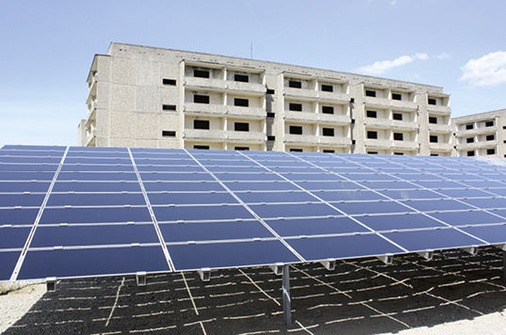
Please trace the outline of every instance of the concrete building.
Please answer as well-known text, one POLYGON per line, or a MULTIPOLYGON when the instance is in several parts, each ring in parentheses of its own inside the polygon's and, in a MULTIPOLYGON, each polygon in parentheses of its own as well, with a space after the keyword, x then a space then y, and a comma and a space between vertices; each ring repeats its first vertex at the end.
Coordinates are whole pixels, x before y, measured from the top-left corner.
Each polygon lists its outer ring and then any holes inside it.
POLYGON ((450 119, 449 96, 439 87, 300 66, 176 50, 112 43, 106 55, 95 55, 88 77, 89 90, 87 119, 79 124, 79 144, 85 146, 101 146, 254 150, 398 154, 421 155, 452 155, 454 146, 450 119))
POLYGON ((477 156, 500 157, 506 157, 506 109, 458 117, 452 119, 456 133, 456 147, 458 156, 477 156))

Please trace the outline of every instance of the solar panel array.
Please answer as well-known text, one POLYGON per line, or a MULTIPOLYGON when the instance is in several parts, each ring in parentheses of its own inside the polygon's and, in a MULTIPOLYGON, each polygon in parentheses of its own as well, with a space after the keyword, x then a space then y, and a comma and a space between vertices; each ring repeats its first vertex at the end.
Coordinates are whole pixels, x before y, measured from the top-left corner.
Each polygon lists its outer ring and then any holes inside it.
POLYGON ((128 274, 140 272, 150 273, 255 266, 398 254, 475 246, 506 244, 506 167, 468 158, 268 152, 212 151, 190 150, 23 146, 4 146, 0 153, 0 280, 128 274))

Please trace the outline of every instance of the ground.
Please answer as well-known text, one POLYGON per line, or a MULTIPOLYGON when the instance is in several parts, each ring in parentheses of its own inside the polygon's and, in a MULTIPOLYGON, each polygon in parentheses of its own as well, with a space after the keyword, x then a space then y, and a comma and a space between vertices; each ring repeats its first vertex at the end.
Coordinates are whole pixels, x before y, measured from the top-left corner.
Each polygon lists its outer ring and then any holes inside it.
POLYGON ((386 265, 376 259, 339 261, 332 272, 317 264, 291 266, 292 325, 286 327, 283 323, 281 292, 281 277, 276 275, 268 268, 254 268, 213 271, 211 281, 203 283, 197 273, 149 275, 145 286, 138 286, 134 276, 66 280, 59 281, 54 292, 44 292, 44 286, 30 286, 22 290, 33 292, 28 296, 44 295, 16 323, 6 311, 22 311, 23 299, 27 292, 18 291, 0 297, 0 331, 11 325, 3 334, 113 334, 136 333, 171 334, 376 334, 384 333, 415 334, 506 334, 506 284, 503 280, 503 258, 501 250, 488 248, 473 256, 460 251, 437 253, 431 261, 412 255, 394 258, 394 264, 386 265))

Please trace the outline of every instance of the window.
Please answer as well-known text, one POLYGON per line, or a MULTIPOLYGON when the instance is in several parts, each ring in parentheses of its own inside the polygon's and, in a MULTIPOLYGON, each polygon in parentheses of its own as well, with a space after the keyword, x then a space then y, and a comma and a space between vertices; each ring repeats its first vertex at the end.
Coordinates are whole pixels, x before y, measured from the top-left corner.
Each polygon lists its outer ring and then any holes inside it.
POLYGON ((162 105, 162 110, 169 111, 176 111, 176 105, 164 105, 166 104, 162 105))
POLYGON ((470 130, 474 128, 474 124, 468 124, 465 126, 466 130, 470 130))
POLYGON ((404 153, 400 152, 394 152, 394 155, 404 155, 404 153))
POLYGON ((302 104, 298 103, 289 103, 289 110, 292 111, 302 111, 302 104))
POLYGON ((210 72, 207 70, 202 70, 194 69, 194 77, 205 78, 209 78, 210 76, 210 72))
POLYGON ((175 79, 169 79, 163 78, 162 80, 162 84, 164 85, 168 85, 175 86, 177 82, 175 79))
POLYGON ((176 131, 172 131, 162 130, 162 136, 165 137, 175 137, 176 135, 176 131))
POLYGON ((321 87, 321 91, 327 92, 331 92, 335 91, 333 89, 333 85, 326 84, 322 84, 321 87))
POLYGON ((296 88, 301 89, 302 87, 302 83, 301 81, 293 80, 289 80, 289 87, 294 88, 296 88))
POLYGON ((487 135, 486 137, 486 141, 491 141, 495 140, 495 135, 487 135))
POLYGON ((402 94, 398 93, 392 93, 392 100, 402 100, 402 94))
POLYGON ((334 107, 332 106, 322 106, 322 113, 327 114, 334 114, 334 107))
POLYGON ((275 90, 273 89, 267 89, 266 94, 275 94, 275 90))
POLYGON ((429 123, 433 124, 437 124, 438 123, 437 121, 437 117, 429 117, 429 123))
POLYGON ((428 98, 428 104, 431 105, 437 105, 437 100, 434 98, 428 98))
POLYGON ((297 148, 292 148, 291 147, 290 152, 303 152, 303 149, 297 148))
POLYGON ((491 149, 487 149, 487 155, 494 155, 495 153, 495 149, 493 148, 491 149))
POLYGON ((207 145, 194 145, 193 148, 196 149, 204 150, 208 150, 211 148, 207 145))
POLYGON ((436 135, 430 135, 429 141, 432 143, 438 143, 438 136, 436 135))
POLYGON ((234 106, 247 107, 249 107, 249 100, 244 98, 234 98, 234 106))
POLYGON ((207 95, 201 95, 195 94, 194 97, 194 103, 210 104, 210 97, 207 95))
POLYGON ((323 149, 323 153, 335 153, 335 150, 327 149, 323 149))
POLYGON ((376 91, 372 90, 366 90, 365 93, 366 96, 369 97, 376 97, 376 91))
POLYGON ((234 81, 239 82, 247 82, 245 83, 249 82, 249 76, 244 74, 234 74, 234 81))
POLYGON ((393 113, 393 120, 403 120, 403 114, 401 113, 393 113))
POLYGON ((486 127, 490 127, 494 126, 494 121, 487 121, 485 124, 486 127))
POLYGON ((469 137, 471 138, 466 138, 466 143, 474 143, 474 137, 469 137))
POLYGON ((194 123, 194 129, 210 129, 210 121, 208 120, 194 120, 193 125, 194 123))
POLYGON ((303 133, 303 127, 301 126, 290 126, 289 129, 289 133, 291 134, 302 135, 303 133))
POLYGON ((378 137, 377 131, 367 131, 367 138, 370 139, 377 139, 378 137))
POLYGON ((372 118, 377 118, 377 111, 369 110, 367 110, 366 113, 367 117, 372 118))
POLYGON ((334 136, 335 132, 334 128, 322 128, 322 135, 325 136, 334 136))
POLYGON ((472 157, 470 156, 475 156, 475 152, 473 151, 467 151, 467 156, 472 157))
POLYGON ((275 113, 271 112, 268 112, 267 115, 267 117, 275 117, 275 113))
POLYGON ((394 136, 394 140, 399 141, 403 141, 403 133, 394 133, 393 136, 394 134, 393 138, 394 136))
POLYGON ((274 141, 275 140, 275 136, 269 135, 271 136, 267 136, 267 140, 270 141, 274 141))
POLYGON ((245 122, 235 122, 234 125, 234 129, 235 131, 239 131, 248 132, 249 130, 249 123, 245 122))
POLYGON ((431 153, 430 156, 435 156, 435 157, 439 156, 439 154, 431 153))
POLYGON ((378 152, 374 151, 368 151, 367 154, 378 154, 378 152))
POLYGON ((233 149, 235 150, 240 151, 249 151, 249 147, 237 146, 233 149))

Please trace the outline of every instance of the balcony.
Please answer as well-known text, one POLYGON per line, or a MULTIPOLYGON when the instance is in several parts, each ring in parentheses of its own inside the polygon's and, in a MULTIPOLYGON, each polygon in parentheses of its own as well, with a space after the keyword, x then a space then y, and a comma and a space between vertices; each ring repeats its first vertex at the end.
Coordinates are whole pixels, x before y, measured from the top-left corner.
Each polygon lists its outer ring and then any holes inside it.
POLYGON ((225 141, 227 137, 226 136, 225 131, 221 130, 209 129, 211 130, 201 129, 185 129, 183 135, 184 139, 206 140, 211 141, 225 141))
POLYGON ((394 149, 413 150, 417 150, 419 146, 418 142, 414 141, 393 141, 393 147, 394 149))
POLYGON ((321 113, 317 114, 317 120, 322 123, 333 124, 345 125, 349 125, 351 122, 351 118, 347 115, 326 114, 319 114, 321 113))
POLYGON ((385 98, 369 97, 365 97, 365 102, 366 108, 394 109, 402 111, 414 111, 418 108, 418 104, 412 101, 402 100, 392 100, 385 98))
POLYGON ((209 90, 214 91, 224 91, 227 87, 225 80, 219 79, 200 78, 196 77, 185 77, 182 84, 188 88, 192 88, 209 90))
POLYGON ((496 125, 491 127, 479 127, 467 130, 462 130, 458 131, 458 136, 461 137, 467 137, 476 135, 495 134, 496 134, 497 129, 496 125))
POLYGON ((364 120, 365 125, 367 126, 371 126, 375 128, 385 129, 389 129, 392 128, 392 120, 385 118, 367 118, 367 116, 364 120))
POLYGON ((429 143, 429 149, 432 151, 442 151, 447 152, 452 150, 453 148, 453 146, 449 143, 429 143))
POLYGON ((350 100, 350 96, 348 94, 335 92, 325 92, 321 91, 317 93, 317 97, 322 101, 334 102, 340 103, 344 103, 348 104, 350 100))
POLYGON ((438 105, 429 105, 427 106, 427 110, 430 114, 437 115, 441 115, 445 116, 446 115, 450 115, 451 109, 450 111, 450 107, 446 106, 438 105))
POLYGON ((321 145, 338 146, 350 146, 351 144, 351 139, 347 137, 343 136, 338 136, 334 137, 328 136, 320 136, 319 139, 318 143, 321 145))
POLYGON ((418 129, 418 125, 416 122, 412 121, 406 121, 392 120, 391 123, 391 128, 397 130, 414 130, 418 129))
POLYGON ((382 148, 380 149, 390 148, 394 147, 394 142, 393 140, 385 139, 365 139, 364 143, 367 149, 368 148, 382 148))
POLYGON ((196 114, 200 115, 204 114, 208 115, 223 116, 227 113, 227 109, 226 106, 218 104, 204 104, 192 103, 188 103, 183 106, 183 111, 187 114, 196 114))
POLYGON ((299 89, 295 88, 285 87, 283 92, 285 97, 294 97, 300 99, 313 100, 317 100, 319 91, 318 93, 316 90, 310 89, 299 89))
POLYGON ((231 81, 226 81, 225 84, 227 89, 231 91, 232 91, 252 93, 255 93, 259 95, 264 95, 266 92, 266 88, 264 85, 257 83, 250 83, 231 81))
POLYGON ((228 140, 230 141, 234 141, 261 142, 265 142, 266 140, 266 134, 263 132, 251 132, 231 131, 227 131, 226 134, 228 140))
POLYGON ((428 129, 430 132, 439 133, 452 133, 452 129, 450 125, 440 124, 433 124, 429 123, 428 125, 428 129))
POLYGON ((285 134, 284 142, 287 143, 303 144, 310 145, 315 145, 319 143, 319 136, 311 135, 301 135, 285 134))
POLYGON ((266 113, 265 109, 261 108, 249 107, 241 107, 227 106, 226 111, 227 114, 231 116, 238 116, 246 118, 258 119, 262 119, 266 117, 266 113))
POLYGON ((318 114, 317 114, 313 112, 301 112, 285 111, 285 120, 294 121, 305 121, 316 122, 318 118, 318 114))
POLYGON ((395 109, 397 110, 412 111, 416 111, 416 110, 418 107, 417 103, 413 102, 414 101, 402 100, 390 100, 390 106, 395 109))

